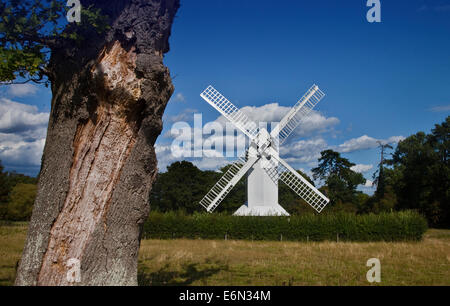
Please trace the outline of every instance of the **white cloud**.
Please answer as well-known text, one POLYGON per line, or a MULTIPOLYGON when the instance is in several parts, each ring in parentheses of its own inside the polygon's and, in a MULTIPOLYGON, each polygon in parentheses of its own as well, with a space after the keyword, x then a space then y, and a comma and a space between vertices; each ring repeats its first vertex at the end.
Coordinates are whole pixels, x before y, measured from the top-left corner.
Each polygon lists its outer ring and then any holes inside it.
POLYGON ((197 159, 192 161, 194 165, 196 165, 199 169, 204 170, 217 170, 226 165, 232 162, 233 161, 229 161, 222 157, 210 158, 205 157, 201 159, 197 159))
POLYGON ((356 164, 356 165, 351 167, 350 169, 353 171, 360 173, 363 173, 368 171, 373 168, 373 165, 369 164, 370 165, 362 164, 356 164))
POLYGON ((366 179, 366 184, 365 182, 364 187, 367 187, 372 188, 373 186, 373 181, 366 179))
POLYGON ((403 136, 392 136, 385 140, 382 140, 382 143, 385 144, 396 144, 401 141, 405 139, 405 137, 403 136))
POLYGON ((38 90, 38 87, 31 84, 11 84, 13 85, 8 85, 8 95, 14 97, 21 97, 30 96, 36 94, 38 90))
MULTIPOLYGON (((327 118, 318 112, 313 110, 300 123, 289 138, 292 141, 296 136, 301 137, 310 137, 310 136, 329 132, 340 122, 338 118, 332 117, 327 118)), ((270 103, 258 107, 252 106, 248 106, 241 108, 241 111, 248 116, 248 118, 258 124, 263 123, 274 123, 273 127, 275 127, 288 112, 292 108, 281 106, 277 103, 270 103)), ((224 124, 229 121, 222 116, 219 116, 216 121, 222 124, 224 124)))
MULTIPOLYGON (((288 142, 284 143, 280 148, 280 156, 295 167, 297 167, 303 164, 309 167, 315 167, 320 156, 320 152, 329 148, 342 153, 345 153, 374 148, 378 146, 377 140, 383 143, 397 143, 405 138, 402 136, 393 136, 386 139, 378 139, 365 135, 348 140, 341 144, 336 146, 330 146, 324 138, 323 134, 332 134, 336 125, 340 123, 339 119, 335 117, 327 117, 316 111, 312 111, 309 116, 305 117, 290 137, 288 142), (301 137, 308 139, 299 139, 301 137)), ((248 145, 248 138, 242 133, 238 131, 235 137, 234 132, 222 134, 230 126, 233 131, 234 127, 227 119, 220 115, 215 121, 209 124, 219 124, 222 128, 219 133, 215 130, 213 135, 207 135, 205 122, 203 137, 203 144, 207 148, 212 148, 211 143, 215 144, 214 149, 209 150, 210 154, 208 158, 198 159, 178 155, 181 159, 190 160, 201 168, 208 169, 213 169, 228 163, 227 157, 223 157, 222 148, 228 153, 226 150, 226 144, 238 144, 237 152, 242 152, 248 145)), ((286 114, 292 108, 281 106, 277 103, 270 103, 258 107, 252 106, 243 107, 241 110, 253 121, 257 123, 273 123, 277 124, 286 114)), ((201 130, 190 127, 190 130, 182 133, 173 134, 169 131, 163 136, 170 139, 185 140, 193 144, 193 133, 201 134, 201 130)), ((374 167, 371 165, 360 164, 353 167, 355 171, 363 173, 368 171, 374 167)), ((160 158, 160 164, 165 166, 169 163, 175 161, 175 158, 170 158, 165 155, 160 158)), ((186 152, 191 153, 191 148, 184 152, 181 148, 174 150, 178 153, 186 152)), ((178 119, 184 118, 184 112, 180 114, 178 119)), ((236 159, 236 154, 231 155, 236 159)))
MULTIPOLYGON (((312 111, 299 125, 290 137, 290 140, 281 146, 280 150, 280 154, 287 162, 296 163, 304 163, 311 166, 316 164, 322 150, 327 149, 327 144, 325 140, 317 135, 332 131, 335 125, 339 123, 338 119, 334 117, 328 118, 316 111, 312 111), (306 137, 316 136, 315 138, 307 140, 298 140, 299 137, 306 137)), ((228 134, 229 130, 235 131, 234 127, 224 116, 220 116, 211 124, 219 124, 222 128, 221 132, 210 135, 203 134, 204 145, 210 148, 211 143, 222 144, 215 147, 216 151, 222 152, 222 148, 227 150, 227 144, 232 144, 233 148, 237 148, 237 153, 231 154, 234 158, 248 146, 248 138, 238 130, 236 137, 233 132, 228 134)), ((282 106, 277 103, 271 103, 257 107, 248 106, 241 109, 251 120, 257 123, 274 123, 273 128, 282 119, 291 108, 282 106)), ((197 161, 196 164, 201 168, 208 168, 219 167, 229 162, 220 155, 211 154, 209 159, 205 158, 203 162, 197 161)), ((176 139, 180 141, 184 140, 193 142, 194 139, 193 134, 198 131, 191 126, 190 132, 184 129, 188 128, 184 126, 180 127, 184 132, 173 133, 169 131, 164 134, 165 138, 176 139)), ((172 159, 168 161, 166 156, 161 159, 161 165, 176 161, 172 159)), ((171 119, 187 119, 184 112, 171 119)), ((181 150, 176 149, 177 153, 181 153, 181 150)), ((230 152, 224 151, 229 156, 230 152)), ((204 130, 206 130, 207 125, 205 124, 204 130)))
POLYGON ((0 102, 0 159, 5 166, 22 167, 35 167, 41 165, 41 158, 45 143, 46 134, 49 115, 48 113, 43 113, 38 111, 37 107, 30 105, 15 102, 1 97, 0 102))
POLYGON ((5 134, 1 133, 0 134, 4 141, 0 141, 0 158, 5 165, 10 166, 39 166, 41 163, 41 159, 45 143, 45 139, 39 139, 29 142, 20 140, 15 136, 11 137, 9 135, 5 137, 5 134), (9 139, 4 140, 6 137, 11 138, 9 141, 9 139))
POLYGON ((194 113, 196 113, 199 111, 196 109, 191 109, 187 108, 180 113, 176 115, 170 116, 167 118, 168 122, 173 123, 177 122, 184 121, 184 122, 192 120, 194 116, 194 113))
POLYGON ((292 107, 287 107, 281 106, 277 103, 266 104, 258 107, 252 106, 248 106, 241 108, 241 111, 247 115, 251 120, 257 123, 260 122, 279 122, 287 113, 292 107))
POLYGON ((332 131, 333 127, 339 124, 339 119, 335 117, 331 117, 327 118, 316 111, 312 111, 299 125, 293 132, 298 136, 303 137, 307 137, 311 135, 327 133, 332 131))
POLYGON ((338 145, 336 149, 338 152, 347 153, 362 150, 370 149, 375 148, 379 145, 377 141, 380 141, 385 144, 388 143, 397 143, 405 138, 402 136, 393 136, 387 139, 378 139, 371 137, 367 135, 364 135, 357 138, 354 138, 346 141, 342 144, 338 145))
POLYGON ((328 145, 323 138, 314 138, 316 139, 302 140, 283 145, 279 148, 280 156, 282 157, 289 163, 300 163, 315 164, 320 156, 320 152, 326 149, 328 145))
POLYGON ((40 113, 36 106, 29 105, 15 102, 5 98, 0 98, 0 132, 20 132, 25 131, 39 127, 47 126, 48 123, 49 113, 40 113))
MULTIPOLYGON (((207 151, 208 152, 203 151, 203 154, 209 154, 210 157, 189 157, 177 156, 178 151, 173 153, 173 149, 171 145, 163 145, 155 144, 155 151, 157 156, 158 164, 159 171, 165 172, 168 166, 174 162, 184 160, 191 162, 199 168, 203 170, 215 170, 226 165, 231 162, 224 157, 219 152, 211 150, 207 151)), ((195 151, 189 150, 190 156, 194 155, 195 151)))
POLYGON ((173 97, 173 101, 176 102, 185 102, 185 98, 183 94, 182 93, 178 93, 173 97))
POLYGON ((159 171, 165 171, 167 166, 176 161, 180 159, 174 158, 174 157, 171 153, 171 149, 170 145, 163 145, 155 144, 154 149, 155 147, 155 151, 157 158, 159 171))
POLYGON ((429 110, 433 112, 450 112, 450 103, 449 105, 437 106, 430 108, 429 110))

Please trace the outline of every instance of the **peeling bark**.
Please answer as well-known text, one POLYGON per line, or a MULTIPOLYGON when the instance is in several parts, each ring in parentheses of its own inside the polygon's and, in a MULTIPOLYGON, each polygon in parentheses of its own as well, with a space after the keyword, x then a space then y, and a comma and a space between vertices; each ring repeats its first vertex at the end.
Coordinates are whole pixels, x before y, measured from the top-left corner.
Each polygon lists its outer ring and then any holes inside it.
POLYGON ((162 115, 173 89, 168 69, 163 64, 163 54, 169 50, 168 41, 172 22, 179 5, 179 0, 131 0, 114 2, 86 0, 83 5, 94 4, 110 17, 111 28, 104 36, 93 37, 80 47, 74 46, 53 50, 50 68, 52 72, 52 107, 38 186, 38 191, 25 247, 17 274, 16 285, 137 285, 137 259, 142 225, 148 215, 149 209, 148 196, 157 172, 157 164, 153 145, 162 129, 162 115), (81 283, 71 283, 67 276, 70 268, 67 264, 73 257, 81 262, 81 283))

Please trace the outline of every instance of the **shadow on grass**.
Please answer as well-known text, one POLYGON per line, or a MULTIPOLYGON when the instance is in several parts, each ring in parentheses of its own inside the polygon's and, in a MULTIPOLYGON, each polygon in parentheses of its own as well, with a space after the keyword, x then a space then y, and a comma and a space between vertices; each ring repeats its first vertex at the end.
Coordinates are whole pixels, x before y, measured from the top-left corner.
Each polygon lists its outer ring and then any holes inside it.
POLYGON ((207 285, 207 278, 219 272, 228 270, 228 266, 218 263, 208 266, 210 267, 202 268, 202 263, 191 263, 187 264, 184 264, 181 271, 170 271, 168 263, 162 268, 155 272, 147 272, 144 266, 140 266, 138 273, 138 286, 176 286, 189 285, 196 281, 201 281, 203 285, 207 285))

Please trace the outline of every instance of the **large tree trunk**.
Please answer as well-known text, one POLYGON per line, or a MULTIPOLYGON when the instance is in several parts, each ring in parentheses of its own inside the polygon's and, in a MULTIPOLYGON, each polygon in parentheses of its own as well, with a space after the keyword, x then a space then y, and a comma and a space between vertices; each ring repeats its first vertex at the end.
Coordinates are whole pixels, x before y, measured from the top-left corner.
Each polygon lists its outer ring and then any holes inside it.
POLYGON ((109 17, 110 28, 107 33, 90 35, 82 44, 52 50, 50 66, 53 98, 47 137, 38 184, 38 191, 25 247, 17 274, 16 285, 136 285, 138 254, 142 225, 149 213, 149 193, 157 172, 157 164, 154 148, 154 143, 162 128, 162 115, 173 89, 168 69, 163 64, 163 54, 169 50, 168 40, 173 19, 179 5, 179 0, 125 0, 121 1, 88 0, 82 1, 83 7, 93 4, 109 17), (81 283, 74 283, 66 276, 72 270, 73 259, 79 260, 81 269, 81 283))

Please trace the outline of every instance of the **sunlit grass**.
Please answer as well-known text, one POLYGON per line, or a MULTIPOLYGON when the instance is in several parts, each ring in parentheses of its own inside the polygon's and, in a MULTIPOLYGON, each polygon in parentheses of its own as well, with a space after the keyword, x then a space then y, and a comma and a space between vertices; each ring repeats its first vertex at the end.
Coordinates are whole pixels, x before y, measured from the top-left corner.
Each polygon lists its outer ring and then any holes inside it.
MULTIPOLYGON (((369 285, 366 279, 366 263, 369 258, 375 257, 381 260, 381 285, 450 285, 450 230, 438 230, 432 229, 427 232, 422 242, 375 242, 371 243, 333 242, 256 242, 237 240, 189 240, 185 239, 167 240, 143 240, 139 256, 139 284, 144 285, 325 285, 369 285)), ((17 225, 0 225, 0 285, 12 285, 15 277, 16 266, 20 258, 26 235, 26 224, 21 223, 17 225)))
POLYGON ((21 256, 25 241, 27 228, 27 223, 16 223, 13 225, 4 225, 0 224, 0 286, 8 285, 12 285, 14 282, 16 271, 17 266, 21 256))
POLYGON ((367 261, 371 257, 379 258, 381 262, 381 285, 450 285, 450 231, 430 230, 424 240, 420 242, 376 242, 372 243, 330 242, 256 242, 227 240, 149 240, 143 241, 140 252, 140 284, 175 285, 179 284, 206 285, 369 285, 365 275, 370 268, 365 266, 367 261))

